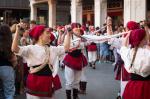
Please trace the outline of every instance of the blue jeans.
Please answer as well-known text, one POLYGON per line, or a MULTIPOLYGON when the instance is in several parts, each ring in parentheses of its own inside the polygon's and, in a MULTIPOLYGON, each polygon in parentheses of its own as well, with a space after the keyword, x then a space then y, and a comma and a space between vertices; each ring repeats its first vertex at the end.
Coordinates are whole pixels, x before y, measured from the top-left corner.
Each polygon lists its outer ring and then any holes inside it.
POLYGON ((97 48, 97 56, 100 57, 100 43, 98 43, 96 44, 97 48))
POLYGON ((4 95, 3 90, 2 81, 0 79, 0 99, 4 99, 4 95))
POLYGON ((4 94, 4 98, 2 99, 14 99, 15 89, 15 84, 14 71, 12 67, 8 66, 0 66, 0 78, 3 85, 2 84, 3 89, 2 87, 4 94))

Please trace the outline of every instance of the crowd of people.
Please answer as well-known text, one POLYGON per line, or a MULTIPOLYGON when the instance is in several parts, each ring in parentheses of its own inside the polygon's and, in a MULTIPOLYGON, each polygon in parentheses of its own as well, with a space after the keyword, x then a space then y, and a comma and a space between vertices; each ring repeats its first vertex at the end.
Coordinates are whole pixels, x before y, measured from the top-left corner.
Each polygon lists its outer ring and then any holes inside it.
POLYGON ((61 81, 58 74, 59 68, 63 68, 66 82, 65 84, 66 94, 66 99, 79 99, 78 94, 86 94, 87 81, 88 77, 86 77, 85 71, 88 65, 93 69, 96 69, 96 62, 101 63, 111 63, 114 67, 115 75, 115 79, 120 81, 120 93, 118 98, 129 99, 150 99, 149 91, 150 93, 150 53, 150 23, 146 21, 142 21, 139 23, 133 21, 129 21, 125 27, 121 24, 117 26, 113 26, 112 20, 110 17, 106 17, 106 23, 101 27, 95 27, 91 25, 82 25, 78 23, 72 23, 64 26, 48 27, 42 25, 36 24, 36 21, 32 20, 24 19, 19 22, 15 22, 10 26, 4 24, 0 25, 0 91, 0 99, 14 99, 15 95, 26 93, 27 99, 54 99, 54 92, 62 88, 61 81), (94 41, 89 41, 81 35, 102 36, 106 36, 118 34, 126 31, 126 34, 100 42, 94 41))

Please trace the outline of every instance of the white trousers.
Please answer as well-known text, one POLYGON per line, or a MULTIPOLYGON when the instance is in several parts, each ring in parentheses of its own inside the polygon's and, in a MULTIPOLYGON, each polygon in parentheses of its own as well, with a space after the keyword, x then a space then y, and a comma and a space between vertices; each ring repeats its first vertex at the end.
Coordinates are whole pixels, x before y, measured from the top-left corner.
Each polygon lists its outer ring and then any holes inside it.
POLYGON ((52 97, 42 97, 31 95, 27 93, 26 92, 26 96, 27 98, 25 99, 55 99, 52 97))
POLYGON ((97 52, 95 51, 88 51, 88 61, 91 62, 95 62, 97 58, 97 52))
POLYGON ((66 66, 65 67, 65 72, 66 86, 66 90, 71 90, 73 88, 78 89, 79 87, 79 83, 81 78, 81 74, 82 70, 74 70, 66 66))
POLYGON ((82 70, 81 75, 81 80, 79 81, 86 82, 87 82, 86 73, 85 75, 86 68, 85 66, 82 70))

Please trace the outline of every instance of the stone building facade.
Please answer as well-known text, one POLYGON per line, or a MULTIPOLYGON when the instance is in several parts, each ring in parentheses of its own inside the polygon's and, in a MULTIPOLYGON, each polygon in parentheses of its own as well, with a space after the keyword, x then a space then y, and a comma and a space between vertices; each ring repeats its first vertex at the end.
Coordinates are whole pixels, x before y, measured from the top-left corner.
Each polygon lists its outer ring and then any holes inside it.
POLYGON ((106 16, 109 15, 113 17, 116 21, 116 23, 120 23, 118 22, 125 24, 130 20, 136 21, 138 22, 142 20, 149 19, 150 17, 150 9, 149 4, 150 6, 150 1, 148 0, 30 0, 31 14, 31 19, 36 19, 36 11, 34 6, 35 4, 39 4, 43 2, 47 2, 48 4, 48 13, 49 11, 48 19, 51 21, 48 21, 48 25, 50 26, 54 26, 61 21, 63 22, 61 24, 70 22, 69 21, 69 20, 72 22, 78 22, 82 24, 86 22, 92 22, 90 23, 96 26, 102 26, 105 21, 106 16), (67 2, 65 8, 63 4, 62 4, 62 8, 56 10, 57 6, 57 4, 59 4, 64 3, 62 2, 67 2), (58 14, 59 10, 61 14, 58 14), (60 11, 63 10, 64 12, 60 11), (67 9, 67 11, 64 10, 67 9), (67 13, 64 13, 65 12, 67 13))
POLYGON ((29 11, 30 12, 29 0, 0 0, 0 22, 4 22, 8 24, 10 24, 12 20, 19 20, 20 18, 29 17, 30 15, 29 11))
POLYGON ((33 19, 38 21, 42 24, 46 24, 50 26, 61 25, 67 24, 71 22, 78 22, 82 24, 86 24, 87 23, 92 24, 96 26, 102 26, 104 22, 105 24, 105 19, 107 15, 111 16, 115 21, 113 22, 114 24, 121 23, 126 24, 128 20, 133 20, 138 22, 146 19, 150 20, 150 0, 0 0, 0 22, 3 21, 7 23, 9 23, 11 20, 16 19, 27 17, 33 20, 33 19))

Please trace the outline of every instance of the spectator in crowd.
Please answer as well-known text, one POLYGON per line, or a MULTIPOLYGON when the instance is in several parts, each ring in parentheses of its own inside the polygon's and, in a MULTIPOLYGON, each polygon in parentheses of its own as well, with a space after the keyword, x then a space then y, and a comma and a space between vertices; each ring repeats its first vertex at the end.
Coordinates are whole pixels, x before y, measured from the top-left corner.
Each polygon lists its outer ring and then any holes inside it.
POLYGON ((26 46, 30 44, 29 31, 30 30, 25 30, 25 32, 24 32, 22 37, 21 38, 20 43, 22 46, 26 46))
POLYGON ((22 24, 20 26, 22 27, 20 28, 26 30, 30 28, 30 20, 27 18, 22 18, 24 19, 20 19, 20 23, 18 24, 22 24))
MULTIPOLYGON (((101 59, 100 58, 100 43, 96 43, 97 49, 97 60, 101 59)), ((94 33, 98 36, 102 35, 101 34, 100 28, 98 27, 96 27, 96 33, 94 33)))
POLYGON ((147 35, 148 44, 150 44, 150 22, 146 21, 144 24, 144 28, 148 36, 147 35))
POLYGON ((32 29, 37 25, 35 20, 31 20, 30 23, 30 29, 32 29))
POLYGON ((0 28, 0 78, 2 82, 2 86, 4 94, 4 97, 1 99, 14 99, 15 89, 15 79, 14 74, 13 65, 16 65, 16 58, 12 52, 11 50, 12 38, 12 34, 8 25, 1 25, 0 28))

